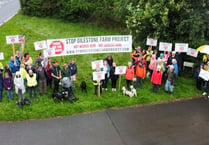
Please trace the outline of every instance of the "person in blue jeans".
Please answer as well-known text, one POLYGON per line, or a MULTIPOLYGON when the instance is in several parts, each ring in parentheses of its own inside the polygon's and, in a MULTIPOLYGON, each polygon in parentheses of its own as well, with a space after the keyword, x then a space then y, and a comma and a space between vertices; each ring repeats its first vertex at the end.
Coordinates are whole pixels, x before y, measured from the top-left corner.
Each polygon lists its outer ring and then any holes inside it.
POLYGON ((0 102, 2 102, 2 98, 3 86, 3 77, 2 72, 3 74, 3 69, 0 68, 0 102))
POLYGON ((4 76, 5 74, 5 76, 3 80, 3 85, 7 92, 8 99, 11 100, 13 99, 13 95, 12 91, 13 87, 13 81, 11 77, 10 77, 8 72, 5 72, 4 76))
POLYGON ((177 77, 175 72, 174 69, 173 65, 169 65, 168 76, 166 81, 165 88, 166 93, 170 93, 169 92, 172 94, 173 93, 173 89, 176 81, 176 77, 177 77))

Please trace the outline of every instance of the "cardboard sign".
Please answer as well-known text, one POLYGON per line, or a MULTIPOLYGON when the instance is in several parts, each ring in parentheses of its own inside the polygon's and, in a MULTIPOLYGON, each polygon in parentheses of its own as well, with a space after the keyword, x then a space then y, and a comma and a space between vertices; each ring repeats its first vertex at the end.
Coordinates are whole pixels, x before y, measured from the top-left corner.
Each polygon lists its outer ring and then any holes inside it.
POLYGON ((152 38, 147 38, 146 45, 151 46, 157 46, 157 40, 156 40, 152 38))
POLYGON ((105 73, 102 71, 98 71, 100 72, 93 72, 93 80, 96 81, 104 80, 105 78, 105 73))
POLYGON ((189 48, 187 50, 187 55, 195 57, 197 57, 198 53, 199 52, 195 49, 189 48))
POLYGON ((36 50, 40 50, 47 49, 47 45, 45 40, 43 41, 34 42, 35 51, 36 50))
POLYGON ((4 53, 2 52, 0 52, 0 60, 4 60, 4 53))
POLYGON ((18 35, 19 43, 21 44, 25 43, 25 36, 23 35, 18 35))
POLYGON ((175 43, 175 51, 178 52, 187 52, 188 46, 188 44, 186 43, 175 43))
POLYGON ((159 45, 159 50, 162 51, 172 51, 172 43, 162 42, 160 42, 159 45))
POLYGON ((126 68, 128 67, 124 66, 117 66, 115 69, 115 75, 121 75, 126 73, 126 68))
POLYGON ((201 69, 199 74, 199 78, 200 77, 205 80, 208 81, 209 79, 209 72, 205 71, 207 70, 201 69))
POLYGON ((91 62, 92 65, 92 69, 96 69, 97 67, 102 68, 103 66, 103 60, 99 60, 91 62))
POLYGON ((52 55, 54 50, 50 49, 45 49, 44 51, 43 49, 44 57, 44 58, 48 58, 52 56, 50 55, 52 55))

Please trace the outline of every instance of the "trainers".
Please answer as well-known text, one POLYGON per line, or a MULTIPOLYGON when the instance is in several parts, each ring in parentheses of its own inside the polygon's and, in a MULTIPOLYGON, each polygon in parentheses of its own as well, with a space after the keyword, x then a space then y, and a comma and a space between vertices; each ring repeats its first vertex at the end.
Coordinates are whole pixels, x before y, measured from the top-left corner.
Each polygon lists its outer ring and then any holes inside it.
POLYGON ((105 90, 107 91, 109 89, 106 88, 105 90))
POLYGON ((202 95, 206 95, 208 93, 204 92, 203 93, 202 95))

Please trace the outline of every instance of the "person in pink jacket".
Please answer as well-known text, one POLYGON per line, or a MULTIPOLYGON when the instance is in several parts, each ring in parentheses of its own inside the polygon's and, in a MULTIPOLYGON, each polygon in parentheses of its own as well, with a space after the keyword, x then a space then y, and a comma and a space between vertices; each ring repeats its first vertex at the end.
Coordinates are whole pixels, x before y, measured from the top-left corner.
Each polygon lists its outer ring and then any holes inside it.
POLYGON ((150 64, 149 65, 150 72, 150 76, 152 76, 153 71, 157 69, 157 65, 156 54, 153 54, 151 60, 150 64))

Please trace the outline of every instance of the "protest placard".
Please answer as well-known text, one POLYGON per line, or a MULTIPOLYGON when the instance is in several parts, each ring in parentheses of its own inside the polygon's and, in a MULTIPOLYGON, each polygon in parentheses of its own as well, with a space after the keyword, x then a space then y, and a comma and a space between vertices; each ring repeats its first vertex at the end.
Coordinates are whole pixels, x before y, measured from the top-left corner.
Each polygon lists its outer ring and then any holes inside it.
POLYGON ((4 60, 4 53, 2 52, 0 52, 0 60, 4 60))
POLYGON ((45 40, 41 41, 35 42, 34 43, 35 50, 40 50, 47 49, 47 45, 45 40))
POLYGON ((59 39, 47 40, 47 49, 51 49, 53 50, 51 56, 52 57, 69 55, 88 54, 108 53, 130 52, 132 51, 132 36, 130 35, 115 35, 111 36, 99 36, 81 37, 75 38, 59 39))
POLYGON ((199 52, 195 49, 189 48, 187 50, 187 55, 195 57, 197 57, 198 53, 199 52))
POLYGON ((151 46, 157 46, 157 40, 152 38, 147 38, 146 45, 151 46))
POLYGON ((124 66, 117 66, 115 69, 115 74, 118 75, 126 74, 126 68, 128 67, 124 66))
POLYGON ((12 44, 19 43, 19 35, 14 35, 12 36, 6 36, 6 43, 8 44, 12 44))
POLYGON ((100 72, 93 72, 93 80, 96 81, 104 80, 105 78, 105 73, 102 71, 98 71, 100 72))
POLYGON ((188 44, 186 43, 175 43, 175 51, 178 52, 187 52, 188 46, 188 44))
POLYGON ((160 42, 159 45, 159 50, 162 51, 172 51, 172 43, 162 42, 160 42))
POLYGON ((209 72, 203 69, 201 69, 199 75, 199 77, 207 81, 209 80, 209 72))
POLYGON ((92 65, 92 69, 96 69, 97 67, 102 68, 103 66, 103 60, 99 60, 91 62, 92 65))

